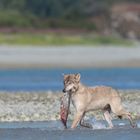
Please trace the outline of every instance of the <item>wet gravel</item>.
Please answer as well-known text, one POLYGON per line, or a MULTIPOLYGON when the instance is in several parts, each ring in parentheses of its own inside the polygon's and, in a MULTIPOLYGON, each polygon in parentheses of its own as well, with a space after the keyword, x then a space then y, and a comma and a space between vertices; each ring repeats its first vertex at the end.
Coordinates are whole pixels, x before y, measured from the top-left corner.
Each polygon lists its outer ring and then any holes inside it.
MULTIPOLYGON (((63 93, 59 92, 45 91, 47 92, 2 92, 1 90, 0 95, 0 121, 2 122, 9 121, 7 122, 18 121, 42 121, 55 120, 59 120, 60 118, 59 114, 60 110, 60 99, 63 93)), ((127 110, 131 112, 134 119, 139 119, 140 117, 140 90, 122 90, 121 89, 120 94, 122 98, 123 105, 127 110)), ((93 117, 93 116, 97 119, 103 119, 102 114, 100 111, 94 111, 96 112, 91 112, 87 113, 86 118, 93 117)), ((73 116, 75 111, 72 105, 71 106, 71 114, 69 114, 69 120, 73 119, 73 116)), ((114 114, 113 117, 115 118, 114 114)))

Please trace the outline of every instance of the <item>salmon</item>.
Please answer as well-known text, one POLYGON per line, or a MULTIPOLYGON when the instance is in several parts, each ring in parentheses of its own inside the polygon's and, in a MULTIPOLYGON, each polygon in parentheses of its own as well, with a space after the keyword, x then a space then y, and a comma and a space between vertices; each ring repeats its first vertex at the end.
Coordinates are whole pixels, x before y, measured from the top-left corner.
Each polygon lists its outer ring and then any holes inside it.
POLYGON ((65 128, 67 128, 67 120, 69 112, 70 104, 70 97, 69 93, 65 92, 62 97, 61 99, 60 108, 60 118, 65 128))

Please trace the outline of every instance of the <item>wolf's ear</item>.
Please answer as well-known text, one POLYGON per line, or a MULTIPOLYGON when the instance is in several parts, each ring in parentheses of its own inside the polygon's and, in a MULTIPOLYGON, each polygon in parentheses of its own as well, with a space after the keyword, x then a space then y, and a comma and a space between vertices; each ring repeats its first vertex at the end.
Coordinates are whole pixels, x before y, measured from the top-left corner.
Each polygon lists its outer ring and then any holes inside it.
POLYGON ((76 73, 78 74, 75 74, 75 77, 78 82, 80 81, 80 77, 81 77, 80 73, 76 73))

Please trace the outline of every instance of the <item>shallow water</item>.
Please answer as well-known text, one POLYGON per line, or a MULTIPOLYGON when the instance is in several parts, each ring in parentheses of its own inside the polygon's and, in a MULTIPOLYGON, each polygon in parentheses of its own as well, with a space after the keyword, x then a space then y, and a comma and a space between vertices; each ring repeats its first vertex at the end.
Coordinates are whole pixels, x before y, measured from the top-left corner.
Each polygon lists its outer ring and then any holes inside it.
POLYGON ((140 89, 140 68, 124 68, 98 69, 91 68, 89 69, 10 69, 0 70, 0 90, 11 91, 41 91, 45 90, 60 91, 63 89, 63 78, 62 73, 81 73, 82 77, 81 76, 81 81, 85 84, 90 86, 103 85, 111 86, 118 89, 140 89))
MULTIPOLYGON (((79 127, 74 130, 69 129, 65 130, 64 130, 60 121, 53 121, 49 122, 22 122, 4 123, 0 123, 0 138, 3 140, 48 140, 66 140, 64 139, 71 140, 91 140, 95 139, 102 140, 102 139, 107 140, 118 140, 119 137, 119 140, 139 140, 140 136, 140 128, 130 128, 127 121, 114 121, 114 122, 116 125, 114 129, 106 129, 102 128, 97 130, 97 129, 91 130, 93 129, 89 129, 81 128, 79 127), (123 123, 124 125, 119 126, 121 125, 118 124, 123 123)), ((137 121, 137 124, 140 124, 140 121, 137 121)), ((101 122, 99 123, 104 123, 102 122, 101 122)))
MULTIPOLYGON (((35 121, 19 122, 1 122, 0 125, 0 129, 14 129, 29 128, 36 129, 36 128, 44 130, 52 131, 59 130, 71 130, 70 127, 72 122, 70 121, 68 121, 68 129, 65 129, 62 123, 60 123, 62 122, 58 120, 56 121, 35 121)), ((83 130, 83 129, 86 130, 96 130, 107 129, 108 131, 108 126, 106 122, 107 121, 101 120, 97 120, 93 122, 90 122, 94 127, 90 129, 79 126, 75 129, 80 130, 78 129, 83 130)), ((128 120, 113 120, 114 128, 112 129, 118 129, 122 128, 123 129, 127 129, 131 128, 131 127, 128 120)), ((140 120, 136 120, 137 128, 139 128, 140 130, 140 120)))

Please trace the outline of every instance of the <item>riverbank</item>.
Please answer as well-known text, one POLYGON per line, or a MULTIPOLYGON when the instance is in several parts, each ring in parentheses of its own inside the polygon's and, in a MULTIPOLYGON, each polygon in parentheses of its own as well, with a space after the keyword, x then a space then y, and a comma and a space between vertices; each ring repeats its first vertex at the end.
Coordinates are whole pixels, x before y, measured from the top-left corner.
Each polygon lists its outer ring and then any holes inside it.
MULTIPOLYGON (((0 95, 0 121, 3 122, 22 121, 42 121, 59 120, 60 99, 63 93, 59 92, 55 92, 55 93, 50 91, 42 92, 2 92, 1 90, 0 95)), ((140 90, 121 90, 120 92, 121 98, 122 96, 123 105, 128 111, 132 112, 132 115, 134 119, 140 119, 140 90)), ((93 117, 94 115, 96 119, 101 120, 103 119, 102 114, 99 110, 95 112, 91 112, 86 115, 86 119, 93 117)), ((73 118, 74 113, 74 109, 72 105, 71 106, 71 113, 69 116, 69 120, 72 120, 73 118)), ((113 114, 113 118, 115 119, 115 117, 113 114)))
POLYGON ((18 46, 0 45, 0 68, 41 68, 39 67, 48 68, 87 68, 93 67, 91 68, 98 67, 102 68, 109 67, 107 68, 114 67, 140 67, 140 56, 139 54, 140 50, 139 43, 135 45, 130 47, 122 46, 117 46, 109 45, 111 46, 102 45, 88 46, 83 45, 61 46, 50 46, 46 47, 36 46, 24 46, 22 47, 18 46))
POLYGON ((58 46, 77 45, 87 45, 85 46, 92 45, 112 45, 129 46, 129 47, 135 44, 135 41, 133 40, 125 39, 120 37, 116 37, 112 35, 108 36, 100 35, 98 35, 92 32, 90 33, 85 31, 85 32, 81 30, 80 32, 80 29, 78 34, 78 30, 59 30, 42 30, 42 33, 38 29, 38 33, 34 30, 30 30, 28 31, 33 33, 27 33, 26 29, 21 29, 21 32, 14 33, 2 34, 1 33, 1 28, 0 31, 0 44, 15 45, 19 45, 19 47, 31 45, 32 46, 42 46, 47 47, 51 45, 54 46, 58 46), (25 31, 22 31, 23 30, 25 31), (44 34, 43 32, 44 31, 44 34))

